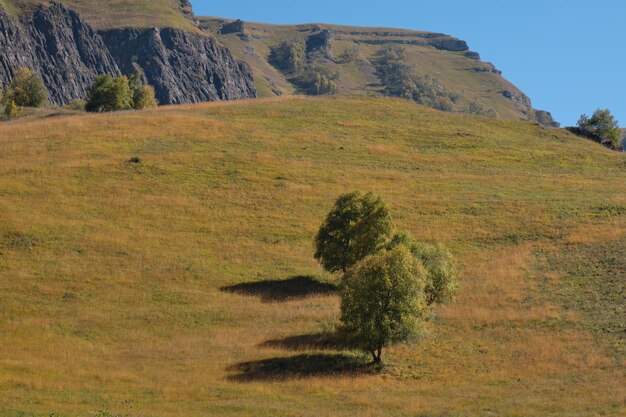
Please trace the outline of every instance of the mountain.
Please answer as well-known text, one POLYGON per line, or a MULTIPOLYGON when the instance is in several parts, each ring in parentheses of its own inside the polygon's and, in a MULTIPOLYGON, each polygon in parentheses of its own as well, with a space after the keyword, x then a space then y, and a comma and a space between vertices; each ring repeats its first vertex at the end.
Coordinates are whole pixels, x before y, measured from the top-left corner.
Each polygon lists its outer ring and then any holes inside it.
POLYGON ((322 68, 338 77, 338 94, 343 95, 381 95, 383 87, 376 67, 377 53, 383 46, 391 45, 403 48, 406 54, 405 62, 413 66, 418 76, 435 78, 439 87, 458 96, 458 101, 453 104, 456 112, 469 112, 470 106, 478 104, 482 111, 504 119, 540 121, 544 125, 555 125, 549 113, 533 109, 530 98, 503 77, 501 72, 491 63, 481 61, 479 53, 470 51, 466 42, 444 34, 397 29, 356 27, 321 24, 277 25, 228 20, 214 17, 199 17, 200 27, 209 32, 230 48, 237 59, 246 61, 252 69, 257 90, 261 97, 266 97, 295 94, 299 91, 297 84, 286 74, 274 66, 270 61, 271 50, 282 42, 298 40, 306 45, 307 58, 312 66, 322 68), (351 52, 353 59, 345 60, 346 50, 351 52))
POLYGON ((388 95, 388 87, 382 77, 377 55, 382 48, 392 46, 402 48, 401 64, 418 77, 418 87, 431 95, 429 106, 461 113, 469 113, 513 120, 529 120, 552 126, 558 125, 548 112, 535 110, 526 95, 503 77, 493 64, 481 61, 479 53, 470 51, 466 42, 445 34, 385 28, 364 28, 319 24, 293 25, 272 25, 194 16, 189 0, 133 0, 121 2, 89 0, 0 0, 0 87, 10 83, 13 72, 20 67, 27 67, 42 75, 53 103, 62 104, 84 96, 95 76, 102 73, 127 74, 137 71, 155 88, 160 104, 173 104, 299 94, 311 94, 296 77, 272 61, 272 51, 283 42, 298 41, 305 45, 306 65, 314 71, 310 76, 319 77, 320 72, 330 79, 335 93, 341 95, 388 95))
POLYGON ((204 101, 227 100, 257 97, 248 65, 235 60, 228 49, 197 28, 189 16, 191 6, 184 0, 174 3, 167 1, 128 1, 115 7, 109 2, 83 1, 46 2, 33 0, 3 0, 0 4, 0 87, 9 84, 13 73, 20 67, 27 67, 41 75, 50 93, 52 103, 63 104, 84 96, 96 75, 104 73, 127 74, 137 71, 143 74, 144 80, 155 87, 157 98, 162 105, 204 101))
POLYGON ((73 115, 0 122, 0 417, 43 416, 87 417, 278 416, 340 417, 373 416, 397 417, 506 416, 542 417, 625 416, 623 383, 626 343, 624 317, 626 282, 626 156, 563 130, 546 129, 533 123, 473 117, 437 111, 402 100, 376 97, 280 98, 162 107, 148 111, 73 115), (327 275, 313 258, 315 234, 339 193, 374 191, 387 201, 399 230, 407 230, 420 241, 444 243, 452 252, 460 270, 460 288, 455 301, 442 307, 417 343, 388 348, 385 368, 378 373, 365 366, 368 359, 333 342, 329 335, 340 313, 337 276, 327 275))

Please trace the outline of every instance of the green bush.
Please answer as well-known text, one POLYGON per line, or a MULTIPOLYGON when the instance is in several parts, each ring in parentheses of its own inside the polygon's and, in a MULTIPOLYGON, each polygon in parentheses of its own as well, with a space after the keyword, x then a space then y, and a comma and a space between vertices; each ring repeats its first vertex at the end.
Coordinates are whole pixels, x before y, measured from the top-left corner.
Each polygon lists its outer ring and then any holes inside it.
POLYGON ((85 100, 81 99, 76 99, 62 107, 67 110, 78 111, 85 111, 85 104, 86 104, 85 100))
POLYGON ((143 83, 140 74, 135 73, 129 77, 129 87, 131 88, 133 96, 133 109, 138 110, 149 108, 156 107, 158 103, 156 99, 154 87, 143 83))
POLYGON ((618 122, 608 109, 597 109, 591 117, 583 114, 578 121, 578 127, 583 133, 600 141, 608 141, 613 149, 621 149, 622 136, 622 132, 619 126, 618 122))
POLYGON ((6 117, 11 118, 19 117, 20 116, 22 112, 22 108, 21 107, 16 105, 15 101, 12 99, 8 99, 5 105, 4 106, 4 113, 6 117))
POLYGON ((271 48, 269 60, 272 65, 284 72, 289 73, 296 73, 302 70, 306 62, 306 44, 301 40, 294 40, 290 41, 285 41, 271 48))
POLYGON ((48 92, 40 76, 33 74, 28 68, 21 68, 16 73, 7 94, 9 96, 8 100, 14 101, 15 105, 23 107, 41 107, 48 101, 48 92))
POLYGON ((376 66, 378 75, 384 87, 384 93, 389 96, 398 97, 412 100, 417 103, 444 111, 453 111, 455 103, 460 99, 460 94, 448 92, 437 79, 428 75, 421 77, 416 74, 415 66, 406 63, 406 54, 404 48, 394 45, 386 45, 377 51, 376 58, 376 66))
POLYGON ((298 76, 294 79, 294 83, 306 94, 313 95, 332 95, 336 93, 337 89, 337 81, 339 78, 339 73, 333 73, 322 67, 306 66, 298 76))
POLYGON ((108 74, 97 76, 87 94, 85 106, 85 110, 89 112, 108 112, 121 110, 140 109, 157 106, 153 86, 144 85, 139 74, 134 74, 129 77, 124 76, 114 77, 108 74))

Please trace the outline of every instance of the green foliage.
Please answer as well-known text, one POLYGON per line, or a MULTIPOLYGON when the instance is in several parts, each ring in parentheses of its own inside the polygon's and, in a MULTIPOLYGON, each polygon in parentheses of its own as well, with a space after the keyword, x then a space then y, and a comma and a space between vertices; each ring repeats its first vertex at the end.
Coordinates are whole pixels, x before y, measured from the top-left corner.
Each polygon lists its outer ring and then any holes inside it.
POLYGON ((9 98, 4 105, 4 113, 8 118, 12 118, 19 117, 22 111, 21 107, 17 106, 15 102, 12 98, 9 98))
POLYGON ((77 99, 72 101, 64 106, 62 107, 65 109, 75 111, 85 111, 85 104, 86 104, 85 100, 81 99, 77 99))
POLYGON ((271 48, 269 60, 272 65, 284 72, 289 73, 296 73, 302 70, 306 62, 306 44, 301 40, 294 40, 290 41, 285 41, 271 48))
POLYGON ((621 147, 622 134, 617 121, 608 109, 597 109, 591 117, 591 118, 584 114, 580 118, 578 122, 578 127, 583 133, 591 136, 603 141, 609 141, 611 145, 614 149, 620 149, 621 147))
POLYGON ((456 93, 450 93, 441 85, 437 79, 428 75, 422 77, 417 75, 414 66, 406 63, 406 54, 404 48, 394 45, 385 45, 376 53, 376 62, 377 72, 384 87, 384 91, 386 95, 413 100, 417 103, 444 111, 452 111, 460 96, 456 93))
POLYGON ((469 104, 468 113, 472 115, 487 117, 493 118, 497 117, 495 110, 491 109, 486 109, 482 104, 475 100, 469 104))
POLYGON ((420 322, 426 313, 427 308, 424 296, 425 282, 424 277, 426 273, 421 265, 405 246, 401 245, 387 251, 382 251, 366 258, 345 274, 343 281, 343 289, 341 301, 341 320, 355 345, 367 352, 371 352, 374 362, 381 362, 382 348, 391 344, 408 341, 419 334, 420 322))
POLYGON ((330 272, 346 271, 360 260, 376 252, 388 242, 393 232, 393 223, 387 206, 381 198, 372 193, 363 194, 356 192, 342 195, 337 199, 333 208, 328 214, 315 239, 316 250, 315 258, 320 261, 324 268, 330 272))
POLYGON ((134 73, 129 78, 129 86, 132 92, 133 98, 133 109, 138 110, 155 107, 158 105, 155 95, 155 91, 153 86, 145 84, 144 83, 139 73, 134 73))
POLYGON ((21 68, 16 72, 8 94, 10 100, 14 101, 16 106, 31 107, 40 107, 46 103, 48 98, 48 92, 40 76, 33 74, 28 68, 21 68))
POLYGON ((334 95, 337 91, 337 81, 339 77, 339 73, 333 73, 329 70, 323 67, 306 66, 294 81, 304 93, 311 95, 334 95))
POLYGON ((458 288, 458 272, 453 258, 450 252, 442 245, 430 245, 417 242, 407 234, 396 234, 386 247, 392 249, 401 245, 407 247, 411 253, 425 268, 427 272, 425 293, 427 305, 438 304, 442 304, 451 301, 458 288))
POLYGON ((93 112, 106 112, 122 110, 136 109, 137 110, 150 107, 155 107, 157 104, 153 87, 148 85, 144 85, 139 74, 134 74, 129 77, 124 76, 114 77, 108 74, 97 76, 88 92, 85 107, 86 111, 93 112))
POLYGON ((87 94, 85 109, 89 112, 107 112, 120 110, 124 110, 132 108, 132 94, 129 86, 127 77, 114 77, 108 74, 97 76, 87 94))

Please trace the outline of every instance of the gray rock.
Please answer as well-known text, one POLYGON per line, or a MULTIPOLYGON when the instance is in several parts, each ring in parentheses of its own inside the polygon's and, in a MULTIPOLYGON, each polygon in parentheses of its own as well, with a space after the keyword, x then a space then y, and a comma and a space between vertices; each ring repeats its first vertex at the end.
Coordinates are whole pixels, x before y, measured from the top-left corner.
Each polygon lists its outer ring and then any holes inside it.
MULTIPOLYGON (((28 21, 18 22, 0 6, 0 87, 11 83, 13 75, 19 68, 25 67, 40 75, 49 91, 51 103, 62 105, 78 98, 84 98, 96 75, 105 74, 118 75, 141 71, 146 81, 154 85, 160 103, 165 104, 220 100, 229 100, 256 97, 251 70, 247 65, 236 62, 228 49, 220 45, 211 37, 175 29, 128 29, 114 30, 98 33, 74 11, 56 1, 51 1, 48 7, 39 7, 28 21)), ((185 6, 187 0, 181 0, 181 7, 185 6)))
POLYGON ((321 29, 319 33, 314 34, 309 37, 306 42, 307 53, 309 54, 319 52, 327 58, 332 59, 332 42, 334 38, 333 32, 327 29, 321 29))
POLYGON ((232 22, 223 24, 220 30, 221 35, 222 34, 226 34, 237 33, 244 34, 245 32, 245 25, 244 21, 238 19, 232 22))
POLYGON ((189 0, 179 0, 180 8, 181 11, 185 16, 191 20, 193 20, 194 16, 193 8, 192 5, 189 0))
POLYGON ((456 52, 468 51, 469 47, 465 41, 452 38, 444 38, 442 39, 407 40, 403 39, 362 39, 354 40, 355 42, 363 44, 377 45, 394 44, 405 45, 428 46, 441 50, 456 52))
POLYGON ((98 74, 107 73, 119 75, 119 70, 100 37, 92 28, 83 21, 77 13, 56 2, 51 2, 48 8, 39 8, 34 14, 31 21, 26 25, 15 22, 0 7, 0 66, 3 70, 0 74, 0 84, 7 85, 12 81, 12 76, 18 68, 26 67, 40 74, 50 94, 50 101, 57 104, 64 104, 74 99, 84 97, 87 89, 98 74))
POLYGON ((515 103, 524 107, 530 110, 532 106, 531 100, 527 96, 520 92, 515 92, 507 90, 502 91, 503 96, 507 98, 515 103))
POLYGON ((103 31, 101 35, 123 73, 141 72, 148 83, 154 86, 159 104, 174 104, 207 101, 232 100, 257 97, 250 68, 245 64, 236 62, 228 49, 218 43, 214 38, 190 33, 177 29, 126 29, 103 31))

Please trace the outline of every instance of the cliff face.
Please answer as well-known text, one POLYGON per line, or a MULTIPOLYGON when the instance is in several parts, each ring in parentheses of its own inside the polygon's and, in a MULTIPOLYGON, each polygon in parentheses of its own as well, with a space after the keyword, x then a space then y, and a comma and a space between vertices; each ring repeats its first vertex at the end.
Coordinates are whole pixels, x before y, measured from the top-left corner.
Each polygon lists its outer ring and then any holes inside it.
POLYGON ((0 8, 0 84, 5 85, 10 83, 12 75, 19 68, 26 67, 41 75, 49 91, 51 101, 60 104, 85 96, 86 90, 96 75, 102 73, 119 74, 119 70, 98 34, 80 19, 76 13, 55 2, 50 8, 39 8, 33 16, 31 24, 26 26, 16 22, 0 8))
POLYGON ((130 73, 138 70, 143 71, 145 80, 156 87, 157 98, 161 104, 183 103, 218 100, 229 100, 256 97, 251 73, 245 64, 237 63, 226 48, 221 46, 212 38, 186 32, 179 29, 132 29, 114 30, 98 33, 74 11, 57 2, 51 2, 49 6, 37 9, 30 20, 21 22, 11 16, 0 6, 0 86, 5 86, 11 82, 14 72, 21 67, 26 67, 41 75, 50 93, 50 100, 56 104, 64 104, 74 99, 83 98, 96 75, 107 73, 115 75, 130 73))
POLYGON ((228 49, 218 44, 215 39, 193 34, 177 29, 129 29, 105 31, 100 33, 123 73, 139 72, 144 74, 147 81, 154 86, 160 103, 181 103, 207 101, 243 99, 256 96, 251 72, 245 64, 239 64, 232 58, 228 49))

